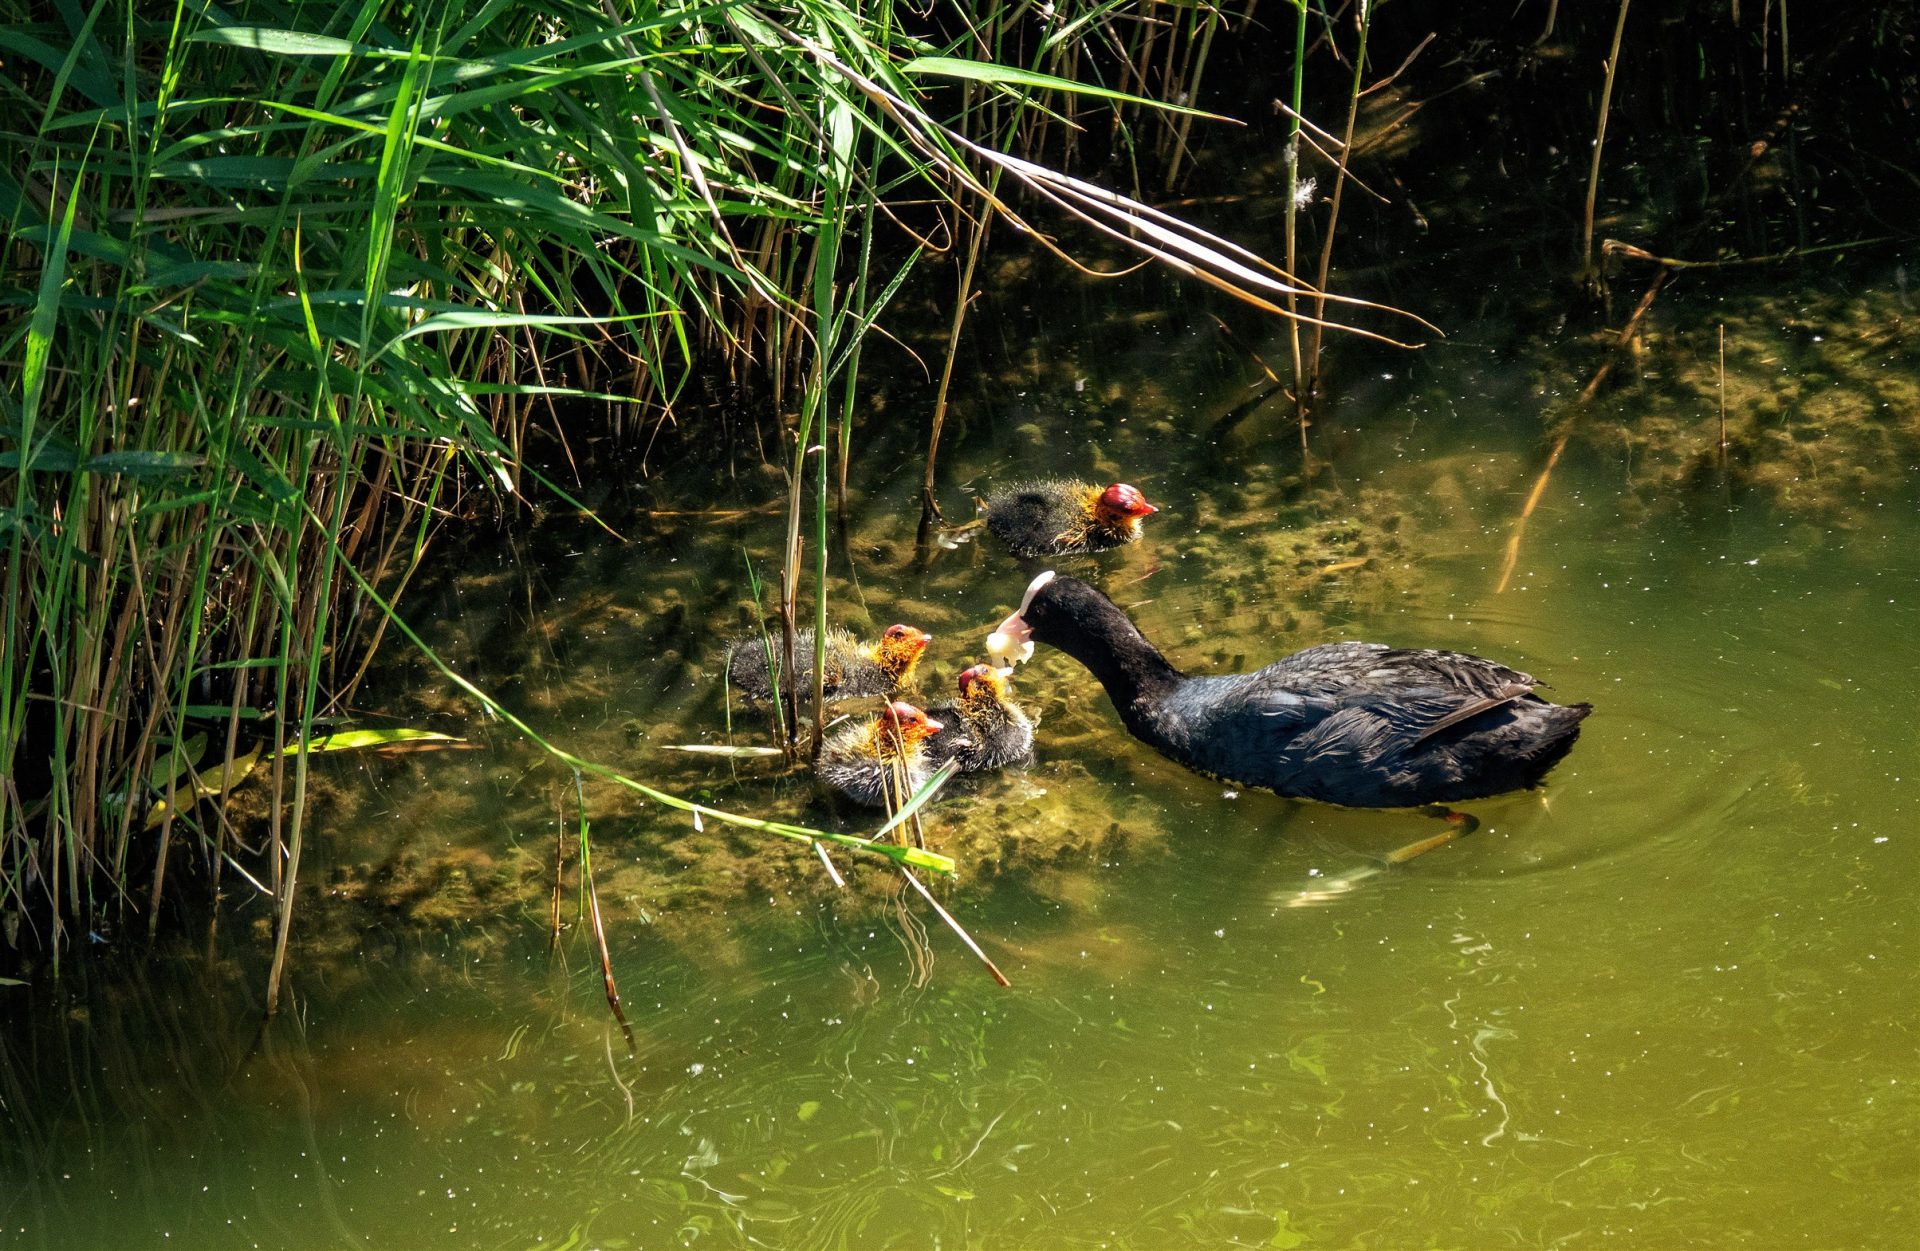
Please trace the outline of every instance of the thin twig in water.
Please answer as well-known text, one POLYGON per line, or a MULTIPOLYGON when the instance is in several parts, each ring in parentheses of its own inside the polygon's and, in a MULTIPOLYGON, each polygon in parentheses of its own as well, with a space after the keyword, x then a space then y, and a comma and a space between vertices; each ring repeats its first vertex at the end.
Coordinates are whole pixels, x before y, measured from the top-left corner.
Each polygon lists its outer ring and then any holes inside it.
POLYGON ((1002 987, 1010 987, 1011 983, 992 960, 959 923, 934 897, 924 884, 908 869, 902 866, 901 871, 906 879, 948 926, 978 958, 995 981, 1002 987))
POLYGON ((1550 452, 1547 462, 1531 490, 1506 547, 1502 568, 1494 593, 1504 592, 1517 565, 1521 545, 1529 519, 1543 495, 1555 466, 1570 438, 1576 419, 1609 374, 1666 280, 1669 271, 1663 268, 1658 273, 1620 332, 1612 352, 1596 371, 1574 402, 1569 416, 1550 452))
POLYGON ((1363 97, 1385 88, 1390 85, 1408 69, 1414 61, 1437 36, 1437 32, 1430 32, 1403 60, 1401 64, 1390 74, 1361 93, 1363 97))
POLYGON ((1598 272, 1594 265, 1592 244, 1598 182, 1611 99, 1619 60, 1622 38, 1630 0, 1621 0, 1605 73, 1592 156, 1583 222, 1583 248, 1582 279, 1590 284, 1598 286, 1598 272))
POLYGON ((1724 268, 1766 264, 1803 259, 1808 256, 1824 252, 1843 251, 1895 241, 1898 236, 1877 236, 1803 248, 1791 248, 1782 252, 1752 257, 1733 257, 1704 261, 1698 261, 1662 256, 1619 240, 1608 239, 1602 242, 1602 255, 1616 255, 1630 259, 1650 261, 1672 270, 1724 268))
POLYGON ((630 1055, 637 1054, 634 1037, 622 1007, 606 938, 603 918, 594 881, 582 774, 576 768, 574 776, 579 827, 583 884, 588 902, 591 925, 599 956, 606 999, 612 1015, 623 1033, 630 1055))
POLYGON ((938 451, 949 399, 950 386, 965 317, 972 300, 972 288, 975 272, 987 238, 992 218, 988 216, 975 220, 967 255, 959 276, 959 286, 944 360, 936 395, 924 469, 919 543, 924 548, 934 523, 945 520, 937 502, 935 485, 938 451))
POLYGON ((1726 431, 1725 372, 1725 340, 1724 323, 1718 326, 1719 368, 1719 431, 1718 448, 1720 467, 1724 476, 1727 466, 1728 445, 1726 431))
POLYGON ((1348 146, 1348 142, 1333 134, 1296 111, 1284 100, 1277 99, 1273 101, 1274 109, 1286 116, 1294 123, 1336 148, 1344 150, 1348 146))

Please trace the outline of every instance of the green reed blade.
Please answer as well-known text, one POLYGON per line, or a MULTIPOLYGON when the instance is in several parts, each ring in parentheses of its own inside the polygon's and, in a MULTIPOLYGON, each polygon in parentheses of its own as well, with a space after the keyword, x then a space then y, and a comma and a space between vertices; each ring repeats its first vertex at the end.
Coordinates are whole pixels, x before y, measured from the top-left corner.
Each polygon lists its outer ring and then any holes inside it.
POLYGON ((958 764, 950 759, 937 769, 925 781, 872 837, 876 841, 885 839, 902 824, 919 812, 958 771, 958 764))

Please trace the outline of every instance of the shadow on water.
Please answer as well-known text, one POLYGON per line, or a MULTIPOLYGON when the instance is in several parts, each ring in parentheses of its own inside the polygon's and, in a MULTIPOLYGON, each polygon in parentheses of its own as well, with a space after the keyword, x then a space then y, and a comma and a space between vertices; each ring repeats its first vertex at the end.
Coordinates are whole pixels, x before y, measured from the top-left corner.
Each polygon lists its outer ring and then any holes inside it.
MULTIPOLYGON (((409 722, 468 727, 487 751, 389 760, 324 760, 290 1013, 257 1038, 261 903, 236 900, 212 952, 197 944, 137 979, 104 967, 34 991, 33 1024, 0 1031, 0 1226, 23 1245, 530 1246, 1330 1246, 1509 1241, 1527 1245, 1881 1245, 1919 1163, 1910 1012, 1920 981, 1910 902, 1920 888, 1910 676, 1920 670, 1920 522, 1912 487, 1915 363, 1887 291, 1878 331, 1824 294, 1658 310, 1657 367, 1586 419, 1531 526, 1511 590, 1492 594, 1504 542, 1539 466, 1540 417, 1580 381, 1552 350, 1479 349, 1477 330, 1416 357, 1380 357, 1313 433, 1329 472, 1305 481, 1276 401, 1215 428, 1247 392, 1204 326, 1160 313, 1045 329, 1011 308, 950 429, 948 504, 1007 477, 1060 473, 1136 482, 1162 508, 1145 543, 1084 564, 1183 667, 1228 672, 1340 637, 1455 648, 1500 657, 1598 709, 1546 790, 1471 804, 1483 827, 1464 841, 1303 908, 1290 902, 1430 831, 1424 817, 1300 804, 1195 777, 1127 739, 1094 681, 1061 655, 1042 653, 1016 683, 1041 720, 1039 761, 964 789, 935 810, 931 833, 966 869, 950 900, 1016 983, 1000 992, 936 928, 922 940, 877 872, 836 893, 807 854, 589 786, 597 874, 637 1053, 610 1026, 567 877, 558 952, 545 945, 561 797, 572 785, 407 663, 385 675, 386 702, 409 722), (1699 472, 1715 385, 1695 347, 1708 318, 1741 326, 1739 449, 1724 478, 1699 472), (1792 340, 1792 377, 1774 378, 1770 325, 1792 340), (1867 377, 1885 421, 1857 411, 1867 377), (1833 324, 1824 353, 1801 326, 1833 324)), ((662 475, 607 517, 630 543, 556 516, 512 553, 471 549, 411 606, 455 664, 568 748, 720 807, 863 830, 799 777, 662 750, 727 736, 718 657, 752 619, 742 556, 773 568, 778 480, 747 465, 718 484, 662 475)), ((860 630, 906 619, 937 636, 924 690, 942 692, 1032 572, 984 542, 914 559, 919 423, 906 385, 880 391, 832 593, 835 617, 860 630)), ((762 732, 735 708, 737 742, 762 732)))

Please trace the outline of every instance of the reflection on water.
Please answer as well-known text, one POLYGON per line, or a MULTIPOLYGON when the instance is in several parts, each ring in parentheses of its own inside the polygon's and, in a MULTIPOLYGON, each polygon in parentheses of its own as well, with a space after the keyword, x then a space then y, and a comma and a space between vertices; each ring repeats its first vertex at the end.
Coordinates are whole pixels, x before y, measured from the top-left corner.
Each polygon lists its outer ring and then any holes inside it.
MULTIPOLYGON (((0 1031, 0 1228, 22 1246, 954 1246, 1893 1246, 1920 1162, 1912 1005, 1920 995, 1913 676, 1920 668, 1920 523, 1905 489, 1855 481, 1841 508, 1649 472, 1596 437, 1570 450, 1531 524, 1512 590, 1492 595, 1504 541, 1539 463, 1538 398, 1473 348, 1433 348, 1350 398, 1314 432, 1332 483, 1307 491, 1277 410, 1213 426, 1240 398, 1194 341, 1149 321, 1111 330, 1096 354, 1057 340, 1006 346, 1010 371, 981 377, 947 451, 951 498, 1035 469, 1133 481, 1164 507, 1142 544, 1084 564, 1184 666, 1237 669, 1337 637, 1475 650, 1529 670, 1597 711, 1548 790, 1473 804, 1481 830, 1404 868, 1363 872, 1433 826, 1422 816, 1299 805, 1192 776, 1128 740, 1089 676, 1044 651, 1016 684, 1042 718, 1039 762, 944 802, 930 832, 968 868, 949 900, 1016 983, 997 990, 943 932, 905 929, 885 875, 865 871, 839 894, 805 853, 590 789, 596 865, 637 1055, 625 1055, 581 933, 544 945, 562 779, 521 746, 392 761, 328 762, 291 1013, 258 1035, 258 903, 236 906, 219 941, 130 983, 101 968, 35 994, 35 1027, 0 1031)), ((538 556, 467 568, 417 611, 460 665, 574 750, 724 807, 861 829, 794 776, 660 749, 726 737, 717 658, 752 615, 742 554, 772 567, 771 481, 746 469, 719 492, 665 480, 614 521, 631 543, 555 520, 538 556)), ((911 546, 919 421, 878 423, 835 580, 836 616, 861 629, 907 619, 937 635, 926 684, 941 691, 1027 582, 1027 567, 980 542, 917 565, 911 546)), ((424 672, 398 703, 413 721, 469 718, 424 672)), ((758 742, 759 725, 734 708, 734 738, 758 742)))

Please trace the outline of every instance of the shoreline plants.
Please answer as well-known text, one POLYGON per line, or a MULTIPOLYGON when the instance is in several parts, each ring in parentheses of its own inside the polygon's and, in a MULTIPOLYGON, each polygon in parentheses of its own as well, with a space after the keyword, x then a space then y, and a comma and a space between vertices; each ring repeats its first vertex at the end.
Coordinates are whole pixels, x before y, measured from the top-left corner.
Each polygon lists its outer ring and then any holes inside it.
MULTIPOLYGON (((1043 217, 1064 219, 1273 312, 1311 292, 1261 260, 1162 211, 1019 154, 1069 156, 1086 117, 1181 152, 1200 112, 1157 102, 1197 85, 1222 14, 1199 9, 1172 22, 1126 4, 911 9, 831 0, 671 2, 169 6, 102 0, 93 6, 0 6, 0 76, 9 156, 0 170, 0 594, 0 962, 58 961, 79 933, 156 925, 181 856, 217 892, 240 877, 275 901, 277 978, 293 913, 306 820, 307 745, 339 727, 377 642, 404 629, 405 590, 453 517, 567 489, 530 466, 571 460, 576 441, 604 429, 624 438, 698 415, 692 397, 714 381, 743 387, 786 428, 789 498, 776 637, 790 658, 809 571, 821 635, 829 499, 850 455, 860 344, 918 259, 945 250, 976 255, 995 216, 1057 252, 1043 217), (257 767, 272 792, 266 831, 233 829, 216 797, 257 767)), ((787 751, 819 742, 788 702, 787 751)))

